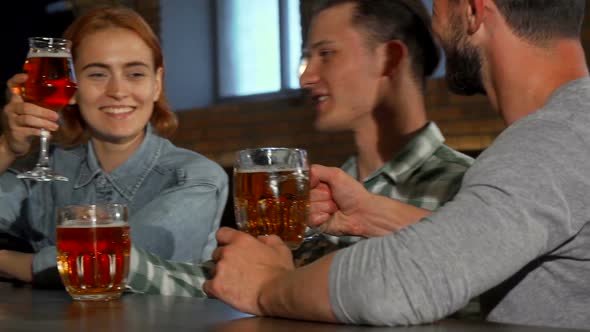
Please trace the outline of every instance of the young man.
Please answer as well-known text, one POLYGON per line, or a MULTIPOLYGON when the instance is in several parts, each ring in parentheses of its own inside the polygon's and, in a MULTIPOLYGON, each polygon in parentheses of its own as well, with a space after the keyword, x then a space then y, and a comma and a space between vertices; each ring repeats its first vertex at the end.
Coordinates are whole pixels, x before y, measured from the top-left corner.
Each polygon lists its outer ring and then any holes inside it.
MULTIPOLYGON (((257 239, 225 227, 216 233, 220 246, 213 254, 216 264, 213 279, 204 282, 204 291, 243 311, 263 315, 359 324, 391 325, 424 323, 443 318, 466 303, 468 299, 492 288, 495 296, 488 319, 499 322, 584 328, 590 327, 587 305, 590 301, 590 194, 590 161, 588 157, 590 142, 590 80, 579 35, 586 1, 538 0, 435 0, 433 24, 447 54, 447 76, 453 90, 464 94, 485 93, 509 126, 466 173, 460 190, 453 200, 422 220, 394 234, 359 242, 355 245, 328 255, 300 269, 293 269, 289 249, 274 236, 257 239)), ((406 204, 367 193, 339 169, 316 166, 312 170, 315 221, 327 220, 331 227, 356 229, 369 235, 389 226, 405 212, 406 204)))
MULTIPOLYGON (((472 159, 444 145, 444 139, 437 126, 427 119, 424 96, 426 79, 438 67, 439 51, 431 32, 429 15, 421 0, 394 1, 388 0, 328 0, 316 1, 304 56, 306 67, 300 78, 301 85, 311 96, 317 112, 315 127, 322 131, 353 131, 357 153, 342 166, 343 170, 361 182, 368 191, 398 200, 423 209, 434 210, 452 198, 459 188, 463 174, 472 163, 472 159)), ((334 245, 321 238, 306 242, 294 254, 298 265, 315 259, 338 247, 344 247, 362 239, 358 237, 342 236, 328 238, 334 245)), ((421 214, 407 222, 417 222, 421 214)))
MULTIPOLYGON (((357 180, 370 192, 392 198, 417 207, 416 213, 395 224, 396 230, 417 221, 425 214, 440 207, 454 196, 458 190, 464 173, 472 163, 472 159, 444 145, 444 138, 436 124, 427 120, 424 95, 427 77, 435 70, 439 62, 439 51, 431 31, 429 15, 421 0, 398 1, 386 0, 327 0, 316 1, 305 52, 306 67, 300 78, 302 88, 307 89, 313 100, 317 112, 315 127, 321 131, 352 131, 357 149, 356 155, 349 158, 341 168, 357 180)), ((293 254, 296 267, 307 264, 339 248, 343 248, 365 238, 361 236, 348 236, 341 232, 334 232, 340 236, 331 236, 325 233, 304 242, 293 254)), ((462 310, 461 316, 478 317, 478 303, 472 302, 468 308, 462 310)))

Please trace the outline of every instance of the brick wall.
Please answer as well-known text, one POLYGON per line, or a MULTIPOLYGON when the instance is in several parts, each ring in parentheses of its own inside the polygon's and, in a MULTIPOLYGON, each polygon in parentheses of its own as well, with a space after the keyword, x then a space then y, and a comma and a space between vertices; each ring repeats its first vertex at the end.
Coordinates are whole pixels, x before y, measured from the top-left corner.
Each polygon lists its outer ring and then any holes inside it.
POLYGON ((333 165, 337 165, 353 150, 352 137, 349 133, 338 133, 326 134, 315 131, 312 126, 314 115, 313 108, 306 106, 301 97, 294 97, 275 100, 227 104, 201 109, 186 111, 178 113, 180 126, 173 140, 177 145, 198 151, 218 162, 225 167, 231 166, 234 152, 244 148, 262 146, 276 146, 299 147, 307 149, 313 162, 333 165))

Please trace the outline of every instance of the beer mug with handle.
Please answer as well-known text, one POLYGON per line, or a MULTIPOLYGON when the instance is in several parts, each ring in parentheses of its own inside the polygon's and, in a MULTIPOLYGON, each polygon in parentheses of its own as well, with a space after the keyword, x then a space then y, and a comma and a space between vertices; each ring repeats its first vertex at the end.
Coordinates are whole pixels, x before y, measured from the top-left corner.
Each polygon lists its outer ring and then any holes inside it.
POLYGON ((306 150, 294 148, 263 147, 243 150, 237 152, 234 166, 234 184, 233 189, 235 218, 239 229, 254 236, 274 234, 278 236, 292 249, 296 249, 304 241, 307 220, 309 216, 310 198, 309 167, 306 150))
POLYGON ((76 300, 99 301, 105 301, 119 298, 125 288, 129 267, 129 260, 131 244, 127 219, 127 206, 120 204, 99 204, 95 205, 72 205, 58 209, 57 238, 56 244, 58 253, 58 269, 62 280, 68 293, 76 300))

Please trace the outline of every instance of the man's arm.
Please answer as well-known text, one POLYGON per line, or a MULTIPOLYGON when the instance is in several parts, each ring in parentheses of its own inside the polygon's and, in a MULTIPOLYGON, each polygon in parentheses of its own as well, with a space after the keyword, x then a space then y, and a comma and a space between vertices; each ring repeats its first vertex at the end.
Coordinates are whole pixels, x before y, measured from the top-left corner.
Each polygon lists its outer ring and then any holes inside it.
MULTIPOLYGON (((226 228, 221 228, 217 234, 218 247, 213 254, 213 258, 217 263, 213 273, 213 279, 204 282, 203 289, 208 295, 216 297, 242 311, 254 314, 320 321, 338 322, 331 307, 329 282, 331 265, 336 253, 329 254, 311 264, 294 270, 290 251, 277 236, 254 238, 250 235, 226 228)), ((384 197, 369 193, 355 180, 339 169, 314 165, 312 169, 311 186, 313 190, 311 194, 312 227, 318 226, 327 221, 327 226, 322 227, 323 231, 329 233, 358 235, 370 237, 387 235, 419 220, 431 211, 418 208, 384 197)))
POLYGON ((262 289, 259 299, 261 310, 264 315, 316 321, 333 322, 338 322, 333 312, 330 301, 329 286, 329 278, 330 268, 335 252, 333 252, 306 266, 297 269, 292 272, 274 280, 262 289))
POLYGON ((204 282, 203 289, 209 296, 218 298, 244 312, 260 315, 287 317, 301 319, 335 322, 336 320, 331 310, 328 285, 329 271, 332 255, 326 256, 320 260, 303 268, 295 270, 293 264, 289 248, 276 236, 262 236, 257 239, 247 234, 228 228, 221 228, 217 234, 217 239, 220 246, 213 252, 213 258, 216 262, 216 266, 213 272, 213 278, 204 282))

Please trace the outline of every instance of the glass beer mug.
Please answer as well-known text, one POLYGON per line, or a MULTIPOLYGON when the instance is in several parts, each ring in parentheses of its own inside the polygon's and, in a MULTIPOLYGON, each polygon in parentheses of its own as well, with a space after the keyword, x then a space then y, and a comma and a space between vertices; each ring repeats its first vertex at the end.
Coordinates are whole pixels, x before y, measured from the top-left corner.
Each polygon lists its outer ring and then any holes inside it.
MULTIPOLYGON (((58 112, 68 103, 76 91, 76 80, 70 50, 71 42, 63 38, 31 37, 29 41, 29 51, 23 69, 28 75, 27 81, 20 86, 20 94, 24 101, 58 112)), ((32 170, 19 174, 17 178, 29 179, 39 181, 68 181, 66 177, 56 174, 49 166, 48 148, 50 133, 42 128, 40 138, 40 149, 39 156, 36 166, 32 170)))
POLYGON ((234 208, 237 225, 239 229, 254 236, 276 234, 292 249, 296 249, 304 239, 310 204, 309 197, 310 186, 309 181, 309 167, 306 151, 302 149, 269 147, 263 148, 248 149, 237 152, 234 167, 234 208))
POLYGON ((124 290, 129 269, 129 259, 131 244, 127 219, 128 213, 125 205, 117 204, 106 204, 102 205, 76 205, 68 206, 58 209, 57 235, 58 269, 64 285, 69 294, 76 300, 99 301, 105 301, 118 298, 124 290))

